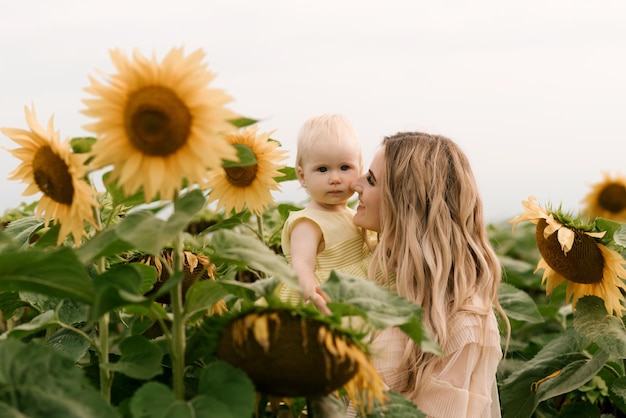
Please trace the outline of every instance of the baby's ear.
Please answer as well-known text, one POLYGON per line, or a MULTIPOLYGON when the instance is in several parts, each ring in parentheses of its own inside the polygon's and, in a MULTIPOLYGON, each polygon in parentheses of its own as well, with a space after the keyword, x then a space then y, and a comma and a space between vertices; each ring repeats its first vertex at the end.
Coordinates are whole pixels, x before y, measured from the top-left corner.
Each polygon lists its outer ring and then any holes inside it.
POLYGON ((304 176, 304 172, 301 166, 297 166, 296 169, 296 175, 302 187, 306 188, 306 184, 304 176))

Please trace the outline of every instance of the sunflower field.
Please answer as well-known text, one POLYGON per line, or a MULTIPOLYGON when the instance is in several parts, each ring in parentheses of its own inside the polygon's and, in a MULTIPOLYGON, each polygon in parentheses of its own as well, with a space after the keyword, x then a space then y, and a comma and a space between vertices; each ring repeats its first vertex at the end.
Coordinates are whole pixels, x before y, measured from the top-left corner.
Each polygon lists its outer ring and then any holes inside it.
MULTIPOLYGON (((333 272, 322 288, 331 298, 331 315, 323 315, 306 303, 288 303, 277 297, 278 286, 297 286, 297 280, 281 252, 281 228, 289 212, 302 207, 295 203, 277 203, 272 195, 284 181, 295 181, 294 169, 282 163, 288 154, 270 132, 259 132, 255 121, 228 108, 231 98, 212 84, 215 75, 207 68, 201 49, 186 55, 182 48, 174 48, 160 61, 136 52, 130 57, 114 49, 110 54, 117 73, 90 77, 82 112, 94 120, 84 128, 94 136, 62 138, 52 118, 42 127, 34 106, 24 108, 28 128, 2 127, 0 132, 17 146, 9 150, 18 163, 10 178, 25 183, 24 196, 37 195, 39 200, 5 211, 0 222, 0 417, 160 418, 176 417, 269 418, 325 417, 333 414, 313 408, 311 400, 327 396, 342 405, 350 402, 359 417, 419 417, 425 415, 399 394, 387 390, 372 364, 367 337, 371 332, 396 325, 426 352, 441 353, 421 322, 421 309, 369 280, 333 272)), ((541 205, 532 197, 522 202, 525 211, 508 222, 488 225, 490 237, 503 265, 504 277, 498 297, 511 323, 510 339, 502 331, 503 358, 497 371, 502 417, 626 417, 626 329, 623 322, 626 236, 626 181, 608 176, 585 198, 585 212, 576 215, 541 205)))

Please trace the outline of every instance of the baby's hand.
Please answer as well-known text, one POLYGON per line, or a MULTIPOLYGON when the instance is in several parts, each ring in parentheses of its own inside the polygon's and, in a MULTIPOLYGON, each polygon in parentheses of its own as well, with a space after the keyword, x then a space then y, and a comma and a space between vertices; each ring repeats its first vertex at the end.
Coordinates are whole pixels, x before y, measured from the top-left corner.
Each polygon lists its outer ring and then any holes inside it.
POLYGON ((330 301, 330 297, 318 287, 316 287, 314 292, 309 299, 309 300, 313 302, 317 309, 321 312, 329 315, 332 313, 328 307, 326 302, 330 301))

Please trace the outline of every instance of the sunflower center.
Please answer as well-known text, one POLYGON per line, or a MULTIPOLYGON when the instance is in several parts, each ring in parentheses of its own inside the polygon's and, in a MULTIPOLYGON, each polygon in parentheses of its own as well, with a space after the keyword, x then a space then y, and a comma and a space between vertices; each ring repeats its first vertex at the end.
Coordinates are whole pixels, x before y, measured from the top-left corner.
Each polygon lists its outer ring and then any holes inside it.
POLYGON ((568 280, 574 282, 584 284, 591 284, 601 282, 603 277, 604 259, 602 254, 594 238, 576 229, 573 244, 571 250, 565 255, 558 240, 557 233, 554 233, 545 239, 543 233, 548 224, 543 218, 537 224, 535 236, 539 251, 547 264, 556 272, 568 280))
POLYGON ((133 93, 129 98, 125 111, 125 127, 131 142, 137 149, 148 155, 159 156, 166 156, 174 153, 185 144, 189 136, 192 118, 188 108, 173 91, 162 86, 147 86, 133 93))
POLYGON ((235 186, 242 188, 250 186, 253 182, 256 176, 258 169, 258 164, 253 164, 253 165, 241 167, 228 167, 224 168, 228 181, 235 186))
POLYGON ((600 206, 613 213, 618 213, 625 209, 626 209, 626 186, 619 184, 612 183, 603 188, 598 198, 600 206))
POLYGON ((38 187, 46 196, 59 203, 66 205, 71 205, 73 201, 74 191, 71 174, 69 172, 69 168, 62 158, 55 153, 50 146, 42 146, 37 151, 32 161, 33 169, 34 179, 38 187))

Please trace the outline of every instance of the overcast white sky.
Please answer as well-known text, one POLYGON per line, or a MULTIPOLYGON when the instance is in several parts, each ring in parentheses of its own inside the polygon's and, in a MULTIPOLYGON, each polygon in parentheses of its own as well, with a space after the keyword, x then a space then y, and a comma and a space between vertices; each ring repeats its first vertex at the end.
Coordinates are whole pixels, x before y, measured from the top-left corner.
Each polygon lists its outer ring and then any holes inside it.
MULTIPOLYGON (((521 201, 532 194, 542 202, 563 205, 564 209, 575 211, 593 183, 601 181, 603 172, 626 174, 626 2, 622 0, 428 1, 319 0, 313 1, 283 0, 116 0, 102 1, 78 0, 4 1, 0 7, 0 126, 26 128, 23 106, 34 103, 41 124, 45 124, 52 113, 63 138, 88 134, 81 127, 90 120, 80 113, 89 75, 98 69, 113 72, 108 50, 117 47, 130 54, 137 47, 145 56, 155 52, 160 59, 173 46, 185 46, 187 53, 201 47, 206 52, 209 68, 218 74, 211 86, 221 88, 235 98, 230 107, 240 114, 259 119, 261 131, 276 130, 274 137, 290 152, 292 165, 299 125, 311 115, 338 111, 352 118, 362 138, 367 166, 383 136, 401 130, 420 130, 447 135, 461 145, 473 164, 489 221, 507 220, 523 212, 521 201)), ((24 200, 22 183, 5 180, 20 162, 0 148, 0 213, 24 200)), ((284 186, 279 200, 299 203, 307 196, 293 184, 284 186)), ((0 147, 14 148, 14 143, 0 134, 0 147)))

